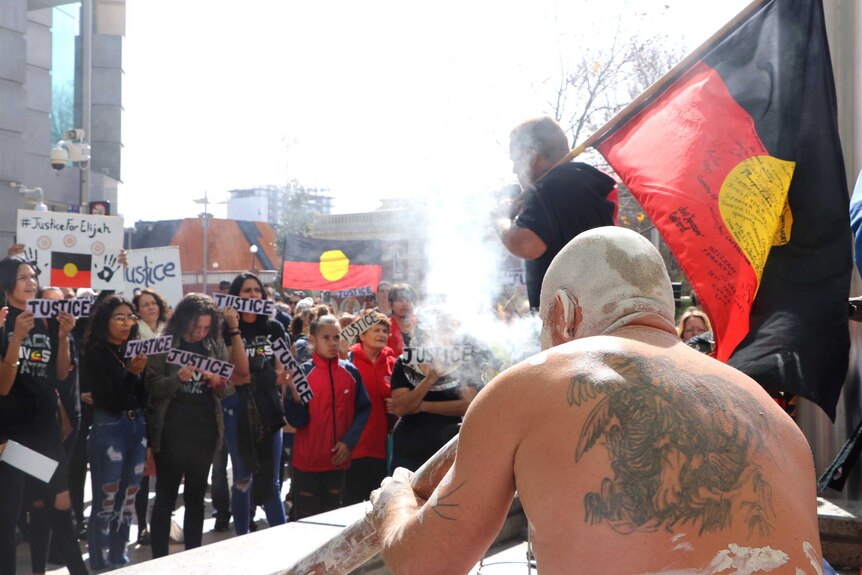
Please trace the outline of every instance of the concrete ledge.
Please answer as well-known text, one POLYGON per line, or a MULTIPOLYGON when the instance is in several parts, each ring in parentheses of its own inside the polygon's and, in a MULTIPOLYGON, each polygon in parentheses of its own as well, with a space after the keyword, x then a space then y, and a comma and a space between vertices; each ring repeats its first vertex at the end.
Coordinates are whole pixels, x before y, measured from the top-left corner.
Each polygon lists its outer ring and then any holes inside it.
MULTIPOLYGON (((290 566, 316 548, 335 536, 347 526, 363 516, 366 504, 361 503, 283 525, 265 529, 240 537, 235 537, 195 549, 129 566, 122 570, 125 575, 134 575, 148 573, 182 573, 186 575, 211 575, 215 573, 241 573, 245 575, 273 575, 290 566)), ((526 536, 526 519, 516 498, 495 544, 507 540, 523 540, 526 536)), ((353 573, 386 573, 381 557, 377 555, 353 573)))
MULTIPOLYGON (((181 572, 185 575, 210 575, 214 573, 242 573, 246 575, 273 575, 291 565, 333 537, 364 514, 365 504, 358 504, 276 527, 266 529, 240 537, 234 537, 196 549, 133 565, 122 570, 124 574, 162 573, 181 572)), ((862 502, 830 500, 818 498, 818 518, 824 557, 836 568, 853 569, 854 574, 862 565, 862 502)), ((526 539, 527 521, 517 497, 513 503, 503 527, 487 556, 492 556, 502 545, 520 543, 526 539)), ((353 573, 366 575, 387 573, 379 554, 353 573)))
POLYGON ((827 500, 822 498, 818 498, 818 519, 823 556, 835 567, 859 569, 862 564, 862 501, 827 500))

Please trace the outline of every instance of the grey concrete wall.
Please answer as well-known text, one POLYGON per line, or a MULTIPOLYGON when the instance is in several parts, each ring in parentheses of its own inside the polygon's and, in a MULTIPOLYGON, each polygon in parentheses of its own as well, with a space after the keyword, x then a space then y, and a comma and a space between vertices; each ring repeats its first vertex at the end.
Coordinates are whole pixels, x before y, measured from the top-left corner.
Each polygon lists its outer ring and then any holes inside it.
MULTIPOLYGON (((24 197, 8 185, 13 182, 44 189, 44 202, 53 210, 65 211, 69 205, 78 205, 80 190, 80 172, 78 168, 68 167, 59 172, 53 170, 48 162, 51 146, 51 123, 52 97, 50 72, 52 63, 51 8, 28 10, 28 0, 0 0, 0 137, 0 223, 0 255, 12 243, 15 230, 17 208, 32 208, 36 201, 36 197, 24 197)), ((92 147, 91 174, 90 178, 91 200, 109 200, 115 207, 117 203, 117 181, 120 177, 122 93, 122 38, 117 36, 95 36, 93 44, 93 134, 88 134, 92 147)))
MULTIPOLYGON (((27 25, 27 0, 0 0, 0 52, 3 56, 0 60, 0 201, 4 207, 17 205, 18 193, 7 185, 11 181, 20 181, 23 177, 25 108, 26 50, 25 36, 27 25)), ((0 213, 0 248, 5 254, 5 247, 11 240, 15 225, 15 210, 3 209, 0 213)))

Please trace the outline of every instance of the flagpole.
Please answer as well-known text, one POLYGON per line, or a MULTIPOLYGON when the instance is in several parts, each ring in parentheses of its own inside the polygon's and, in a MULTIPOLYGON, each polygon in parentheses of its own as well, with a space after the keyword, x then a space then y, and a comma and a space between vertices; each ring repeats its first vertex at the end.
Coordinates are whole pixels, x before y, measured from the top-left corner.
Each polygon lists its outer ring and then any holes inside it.
POLYGON ((575 147, 554 166, 555 167, 569 162, 581 154, 603 136, 614 128, 634 110, 660 91, 681 72, 702 56, 704 52, 763 5, 772 0, 754 0, 728 22, 659 79, 644 90, 641 94, 598 129, 587 139, 575 147))

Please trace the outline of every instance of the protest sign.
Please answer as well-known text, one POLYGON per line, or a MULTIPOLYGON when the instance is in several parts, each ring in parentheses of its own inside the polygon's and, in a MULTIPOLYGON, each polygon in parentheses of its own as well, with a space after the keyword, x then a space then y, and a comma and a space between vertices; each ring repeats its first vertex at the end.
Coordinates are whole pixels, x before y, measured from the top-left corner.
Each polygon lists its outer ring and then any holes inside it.
POLYGON ((306 377, 299 364, 291 352, 289 347, 283 338, 280 338, 272 344, 272 349, 279 361, 285 369, 294 371, 294 376, 293 380, 299 394, 302 403, 307 404, 310 399, 314 396, 306 377))
MULTIPOLYGON (((0 455, 0 460, 48 484, 58 465, 58 461, 49 458, 44 455, 10 439, 6 444, 4 451, 0 455)), ((7 516, 4 521, 10 520, 7 516)))
POLYGON ((473 361, 476 350, 472 345, 458 346, 414 347, 405 347, 401 359, 403 364, 410 367, 419 372, 427 375, 422 365, 434 365, 440 376, 452 373, 462 365, 473 361))
POLYGON ((122 247, 123 235, 123 219, 118 217, 24 210, 18 210, 17 223, 17 241, 25 246, 24 256, 32 263, 39 277, 40 284, 59 287, 86 288, 97 290, 110 289, 120 292, 124 289, 123 273, 119 273, 121 266, 118 259, 122 247))
POLYGON ((88 297, 65 300, 55 300, 34 298, 26 302, 27 310, 32 312, 35 318, 52 318, 57 316, 61 312, 69 313, 77 318, 89 316, 94 299, 88 297))
POLYGON ((367 287, 349 289, 332 292, 332 296, 339 298, 358 297, 363 297, 367 296, 374 295, 374 292, 371 286, 365 286, 367 287))
POLYGON ((142 355, 147 355, 147 356, 165 353, 170 351, 172 343, 172 336, 162 336, 154 338, 141 340, 132 340, 128 342, 126 346, 125 357, 127 358, 142 355))
POLYGON ((235 366, 228 362, 176 348, 172 348, 168 353, 167 358, 167 363, 182 366, 192 366, 200 372, 208 372, 219 376, 228 380, 234 371, 235 366))
POLYGON ((215 293, 213 295, 214 301, 218 309, 222 310, 227 307, 231 307, 240 313, 248 313, 270 317, 274 315, 275 307, 275 302, 271 300, 244 298, 227 294, 215 293))
POLYGON ((161 294, 170 306, 176 306, 183 297, 182 275, 179 246, 168 246, 157 248, 134 249, 127 252, 128 265, 124 271, 125 293, 129 298, 137 289, 150 288, 161 294))
POLYGON ((341 337, 350 344, 354 343, 360 335, 366 331, 377 322, 373 314, 364 314, 364 315, 344 328, 341 332, 341 337))

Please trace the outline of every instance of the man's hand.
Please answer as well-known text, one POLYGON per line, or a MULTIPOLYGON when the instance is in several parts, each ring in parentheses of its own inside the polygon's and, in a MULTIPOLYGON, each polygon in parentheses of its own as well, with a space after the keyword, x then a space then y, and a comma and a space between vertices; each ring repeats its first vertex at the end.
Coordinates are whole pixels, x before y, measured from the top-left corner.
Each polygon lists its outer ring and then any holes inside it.
POLYGON ((395 469, 392 476, 382 479, 381 488, 370 493, 370 501, 372 505, 371 519, 373 524, 380 534, 384 543, 399 532, 405 521, 414 515, 423 502, 416 496, 411 485, 413 472, 400 467, 395 469))
POLYGON ((81 403, 82 402, 89 405, 93 405, 93 401, 92 394, 91 392, 85 392, 80 394, 81 403))
POLYGON ((332 464, 337 467, 349 461, 350 457, 350 449, 344 443, 339 441, 331 450, 332 456, 332 464))

